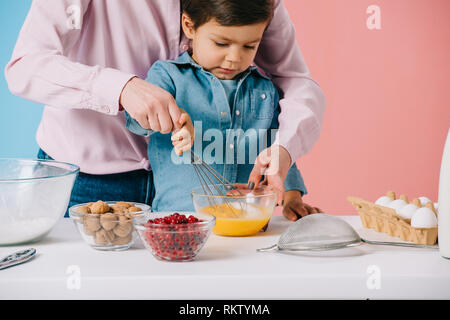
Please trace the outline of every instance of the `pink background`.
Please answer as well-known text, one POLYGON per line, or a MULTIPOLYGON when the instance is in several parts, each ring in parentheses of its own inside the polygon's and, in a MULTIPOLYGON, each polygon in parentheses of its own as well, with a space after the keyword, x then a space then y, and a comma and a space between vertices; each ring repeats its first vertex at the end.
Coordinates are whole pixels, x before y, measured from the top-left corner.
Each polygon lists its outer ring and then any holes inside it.
POLYGON ((424 195, 437 202, 440 163, 445 140, 450 123, 450 104, 447 97, 450 91, 450 0, 284 0, 297 31, 297 40, 312 75, 322 87, 327 99, 327 104, 321 137, 310 153, 297 161, 305 180, 309 193, 303 201, 319 207, 328 213, 341 215, 358 214, 345 198, 351 194, 373 201, 389 190, 408 195, 409 199, 424 195), (381 8, 381 30, 369 30, 365 24, 370 15, 366 11, 371 4, 381 8))

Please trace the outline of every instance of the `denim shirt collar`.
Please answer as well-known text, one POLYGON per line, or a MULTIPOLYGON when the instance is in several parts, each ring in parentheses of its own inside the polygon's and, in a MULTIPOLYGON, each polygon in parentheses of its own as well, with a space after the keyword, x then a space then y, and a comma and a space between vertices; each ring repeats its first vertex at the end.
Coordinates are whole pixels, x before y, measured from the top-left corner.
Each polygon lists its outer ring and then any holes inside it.
MULTIPOLYGON (((191 65, 191 66, 200 70, 203 72, 211 74, 211 73, 203 69, 203 67, 196 63, 190 55, 188 51, 187 51, 183 53, 175 60, 169 62, 171 63, 181 65, 185 64, 186 65, 191 65)), ((250 66, 247 70, 241 73, 241 75, 246 75, 252 73, 261 77, 268 80, 272 80, 267 76, 265 75, 255 66, 250 66)))

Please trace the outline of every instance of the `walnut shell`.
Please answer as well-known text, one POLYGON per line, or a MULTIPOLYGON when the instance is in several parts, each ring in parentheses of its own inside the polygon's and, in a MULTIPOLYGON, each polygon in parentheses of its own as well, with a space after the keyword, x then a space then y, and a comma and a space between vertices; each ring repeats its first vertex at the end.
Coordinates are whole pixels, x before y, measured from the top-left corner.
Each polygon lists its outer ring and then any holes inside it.
POLYGON ((99 201, 96 202, 90 207, 91 213, 98 214, 103 214, 109 212, 110 208, 107 203, 99 200, 99 201))
POLYGON ((133 207, 133 204, 128 202, 123 201, 119 201, 115 203, 117 204, 115 205, 121 206, 127 208, 131 207, 132 205, 133 207))
POLYGON ((132 235, 131 233, 124 237, 116 237, 112 242, 113 245, 117 245, 128 244, 132 239, 132 235))
POLYGON ((89 207, 87 206, 81 206, 77 209, 77 213, 81 213, 85 214, 87 213, 91 213, 91 211, 89 207))
POLYGON ((130 234, 133 228, 133 225, 131 221, 127 218, 123 216, 119 216, 119 222, 118 224, 113 230, 116 235, 120 237, 124 237, 130 234))
POLYGON ((100 219, 96 216, 85 215, 83 218, 84 230, 85 234, 92 235, 101 228, 100 221, 100 219))
POLYGON ((95 232, 97 231, 92 231, 94 230, 88 228, 88 227, 85 226, 87 225, 83 225, 83 231, 85 235, 87 235, 91 236, 95 235, 95 232))
POLYGON ((132 206, 128 208, 128 213, 137 212, 143 211, 142 210, 142 209, 138 207, 134 206, 132 206))
POLYGON ((114 213, 105 213, 100 216, 100 223, 103 228, 107 231, 109 231, 116 227, 118 218, 114 213))
POLYGON ((96 232, 94 238, 94 242, 98 245, 106 245, 111 242, 114 241, 115 237, 115 234, 111 231, 107 231, 103 229, 100 229, 100 230, 96 232))
POLYGON ((126 207, 118 204, 115 204, 111 205, 112 212, 116 214, 125 213, 127 212, 127 207, 126 207))

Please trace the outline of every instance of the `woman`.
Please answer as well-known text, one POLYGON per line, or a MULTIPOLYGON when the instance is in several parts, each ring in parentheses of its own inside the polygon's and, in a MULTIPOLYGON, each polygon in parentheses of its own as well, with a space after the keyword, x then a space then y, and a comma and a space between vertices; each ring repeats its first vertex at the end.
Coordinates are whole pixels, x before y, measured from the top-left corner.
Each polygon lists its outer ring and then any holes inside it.
MULTIPOLYGON (((6 67, 5 74, 11 93, 46 105, 36 136, 40 149, 39 156, 78 164, 81 172, 74 186, 70 204, 101 199, 113 199, 151 203, 153 190, 151 173, 146 152, 148 139, 133 134, 125 128, 124 109, 145 128, 167 133, 176 128, 180 110, 169 93, 143 80, 155 60, 174 59, 189 48, 189 40, 182 35, 179 22, 181 1, 173 0, 94 1, 90 0, 62 0, 58 1, 34 0, 18 39, 11 60, 6 67)), ((280 128, 273 150, 263 151, 257 159, 251 178, 256 182, 265 169, 275 168, 268 183, 274 185, 283 181, 292 163, 310 150, 319 137, 325 104, 323 92, 311 78, 295 40, 295 31, 283 4, 278 0, 275 4, 274 17, 264 36, 255 62, 273 76, 274 82, 284 91, 284 98, 280 101, 281 111, 279 118, 280 128)), ((299 191, 292 199, 284 199, 296 205, 285 206, 284 215, 292 220, 317 210, 304 205, 299 191)))

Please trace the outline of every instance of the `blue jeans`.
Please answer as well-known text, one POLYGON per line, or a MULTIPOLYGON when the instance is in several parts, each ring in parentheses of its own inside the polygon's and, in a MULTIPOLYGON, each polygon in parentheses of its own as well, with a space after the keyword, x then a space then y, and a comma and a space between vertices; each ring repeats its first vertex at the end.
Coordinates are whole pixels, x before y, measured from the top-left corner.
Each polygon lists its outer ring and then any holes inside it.
MULTIPOLYGON (((69 204, 69 207, 80 203, 93 202, 100 200, 107 201, 126 201, 143 203, 151 205, 155 192, 154 188, 152 171, 140 170, 115 174, 97 175, 88 174, 80 172, 74 184, 69 204)), ((41 149, 38 151, 38 159, 45 159, 54 160, 41 149)), ((68 218, 68 209, 64 215, 68 218)))

